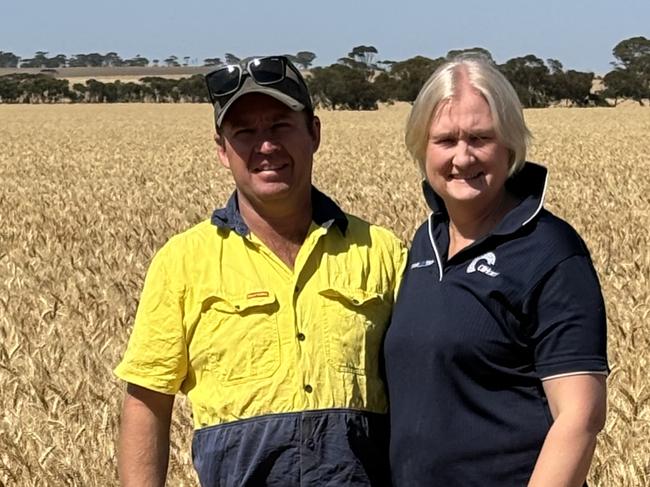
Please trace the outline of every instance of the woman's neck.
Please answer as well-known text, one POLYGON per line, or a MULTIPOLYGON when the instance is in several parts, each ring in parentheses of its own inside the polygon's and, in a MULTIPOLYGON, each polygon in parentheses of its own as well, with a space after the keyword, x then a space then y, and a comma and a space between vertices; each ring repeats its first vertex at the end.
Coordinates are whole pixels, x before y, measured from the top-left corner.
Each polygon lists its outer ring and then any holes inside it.
POLYGON ((511 209, 517 205, 518 199, 505 190, 489 204, 480 206, 459 204, 447 206, 449 217, 449 239, 448 258, 452 257, 463 249, 491 232, 511 209))

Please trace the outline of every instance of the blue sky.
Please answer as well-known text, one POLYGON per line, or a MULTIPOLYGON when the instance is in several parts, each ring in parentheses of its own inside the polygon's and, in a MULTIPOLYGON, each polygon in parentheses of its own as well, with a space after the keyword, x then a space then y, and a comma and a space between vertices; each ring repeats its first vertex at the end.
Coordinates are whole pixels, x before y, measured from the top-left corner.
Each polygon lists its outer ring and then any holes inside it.
POLYGON ((454 49, 478 46, 488 49, 500 64, 513 57, 534 54, 543 59, 557 58, 568 68, 604 74, 611 69, 612 49, 620 40, 637 35, 650 37, 650 0, 573 0, 519 1, 509 0, 446 2, 402 0, 377 0, 372 2, 356 0, 303 1, 293 0, 258 1, 246 0, 185 0, 179 3, 160 0, 115 0, 100 2, 89 0, 7 0, 2 7, 0 22, 0 50, 13 52, 23 57, 30 57, 38 50, 48 51, 50 55, 116 51, 123 59, 140 54, 150 59, 163 59, 173 54, 180 58, 188 56, 201 62, 205 57, 222 57, 226 51, 241 57, 264 54, 294 53, 303 49, 317 53, 316 65, 330 65, 356 45, 373 45, 379 50, 378 59, 403 60, 416 55, 439 57, 454 49))

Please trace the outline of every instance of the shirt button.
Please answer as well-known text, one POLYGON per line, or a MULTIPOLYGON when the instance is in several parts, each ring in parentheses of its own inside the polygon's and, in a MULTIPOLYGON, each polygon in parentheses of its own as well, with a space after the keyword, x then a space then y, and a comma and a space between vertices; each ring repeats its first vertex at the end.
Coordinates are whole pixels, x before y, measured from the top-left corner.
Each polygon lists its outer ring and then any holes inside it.
POLYGON ((313 390, 312 386, 308 384, 304 386, 304 390, 308 393, 311 393, 313 390))
POLYGON ((308 439, 305 444, 308 449, 313 450, 315 445, 315 443, 313 439, 308 439))
POLYGON ((297 335, 297 339, 300 341, 304 341, 306 337, 305 336, 303 333, 298 333, 297 335))

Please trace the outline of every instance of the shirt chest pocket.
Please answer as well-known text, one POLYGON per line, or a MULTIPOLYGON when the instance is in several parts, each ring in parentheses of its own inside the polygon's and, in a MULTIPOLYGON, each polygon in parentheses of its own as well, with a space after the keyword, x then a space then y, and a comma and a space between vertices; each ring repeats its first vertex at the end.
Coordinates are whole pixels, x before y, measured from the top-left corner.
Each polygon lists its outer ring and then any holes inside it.
POLYGON ((381 294, 360 289, 348 288, 335 288, 331 287, 318 292, 324 299, 324 340, 329 364, 340 371, 364 375, 377 375, 381 344, 390 318, 391 307, 381 294))
POLYGON ((224 293, 215 294, 206 301, 207 308, 201 320, 201 326, 209 343, 207 349, 207 368, 225 383, 238 383, 271 377, 280 366, 280 343, 277 319, 278 303, 274 294, 266 290, 255 290, 239 295, 231 295, 224 293))

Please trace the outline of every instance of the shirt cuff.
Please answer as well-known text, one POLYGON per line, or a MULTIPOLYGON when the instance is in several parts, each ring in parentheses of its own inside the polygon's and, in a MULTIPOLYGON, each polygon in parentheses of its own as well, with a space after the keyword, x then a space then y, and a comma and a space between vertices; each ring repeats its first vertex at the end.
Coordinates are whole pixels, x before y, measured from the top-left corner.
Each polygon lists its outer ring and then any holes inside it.
POLYGON ((608 376, 609 372, 606 370, 602 370, 598 371, 579 371, 563 373, 553 375, 544 377, 539 380, 544 381, 566 377, 578 375, 599 375, 608 376))

